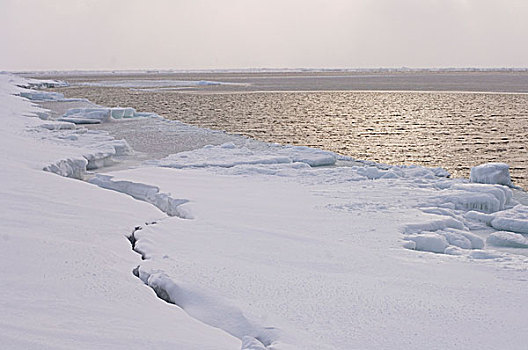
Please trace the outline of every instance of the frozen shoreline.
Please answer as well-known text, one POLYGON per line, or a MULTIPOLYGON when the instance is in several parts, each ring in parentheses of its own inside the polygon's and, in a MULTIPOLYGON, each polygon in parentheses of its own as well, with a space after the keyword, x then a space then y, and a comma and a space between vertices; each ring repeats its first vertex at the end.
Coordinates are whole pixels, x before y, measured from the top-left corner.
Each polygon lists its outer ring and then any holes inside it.
MULTIPOLYGON (((515 206, 507 186, 474 184, 444 178, 439 170, 416 167, 384 167, 366 162, 344 167, 312 167, 336 162, 333 153, 308 149, 231 143, 190 150, 126 170, 106 172, 104 166, 113 162, 111 157, 133 151, 103 132, 82 131, 82 127, 20 116, 40 112, 26 100, 8 95, 21 91, 2 79, 2 115, 5 127, 1 134, 8 170, 3 173, 2 218, 17 234, 8 233, 5 260, 9 288, 1 289, 5 319, 0 330, 14 347, 71 346, 71 336, 80 348, 127 348, 156 343, 156 347, 197 348, 236 348, 255 349, 323 348, 334 349, 365 348, 440 348, 465 347, 522 349, 527 341, 524 322, 528 258, 495 250, 484 241, 490 233, 523 225, 523 206, 515 206), (55 164, 57 174, 83 178, 82 169, 90 160, 99 173, 90 181, 113 192, 41 171, 43 167, 55 164), (163 304, 132 274, 132 270, 146 284, 182 309, 163 304), (51 324, 62 323, 46 333, 37 321, 26 323, 31 314, 51 324), (132 293, 137 300, 132 311, 126 299, 112 296, 132 293), (102 286, 94 296, 83 292, 87 285, 102 286), (124 236, 132 236, 133 248, 144 260, 131 251, 124 236), (31 300, 56 307, 34 309, 31 300), (54 259, 37 247, 44 245, 54 252, 54 259), (67 311, 75 304, 82 317, 67 311), (29 202, 33 219, 26 222, 29 202), (108 312, 99 315, 97 304, 108 312)), ((491 243, 523 242, 517 236, 498 234, 491 243)))

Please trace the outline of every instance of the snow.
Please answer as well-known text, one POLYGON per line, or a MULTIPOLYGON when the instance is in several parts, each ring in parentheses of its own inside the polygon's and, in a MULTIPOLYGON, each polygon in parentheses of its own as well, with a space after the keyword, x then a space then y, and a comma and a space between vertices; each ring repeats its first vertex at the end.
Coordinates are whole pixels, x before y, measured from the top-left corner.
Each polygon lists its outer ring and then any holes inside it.
MULTIPOLYGON (((2 287, 0 291, 0 335, 3 347, 37 349, 45 348, 118 349, 148 348, 187 349, 322 349, 525 348, 528 338, 525 325, 528 258, 506 249, 522 247, 528 212, 510 188, 497 184, 469 183, 462 179, 448 179, 445 170, 411 166, 392 166, 346 158, 327 151, 293 146, 265 145, 238 139, 218 145, 196 143, 196 147, 144 163, 136 159, 133 168, 126 164, 137 155, 126 140, 117 140, 107 132, 57 120, 56 114, 42 109, 18 95, 26 85, 22 78, 0 73, 0 146, 3 150, 0 195, 0 217, 5 229, 2 237, 2 287), (37 117, 46 113, 48 121, 37 117)), ((108 126, 135 128, 133 123, 160 122, 157 118, 122 119, 139 113, 128 108, 112 109, 97 107, 65 113, 82 116, 99 114, 108 126)), ((175 124, 190 142, 207 136, 205 132, 175 124)), ((166 140, 160 128, 159 141, 166 140)))
POLYGON ((504 163, 487 163, 471 168, 470 179, 471 183, 472 182, 487 184, 498 184, 508 186, 512 186, 511 178, 509 172, 509 165, 504 163))
POLYGON ((167 349, 240 349, 240 341, 219 330, 207 326, 189 316, 179 308, 169 307, 133 276, 131 271, 138 258, 124 237, 138 221, 156 219, 159 214, 157 210, 146 203, 131 201, 116 193, 104 191, 84 182, 63 178, 42 170, 42 165, 55 159, 82 158, 79 147, 56 143, 48 139, 43 139, 35 132, 50 133, 39 126, 43 121, 34 117, 40 110, 26 99, 13 95, 21 91, 10 82, 13 76, 0 73, 0 116, 3 126, 0 130, 1 159, 5 167, 0 176, 0 216, 4 229, 1 235, 2 253, 0 257, 2 284, 0 291, 0 337, 4 349, 99 349, 103 348, 120 349, 148 348, 167 349))

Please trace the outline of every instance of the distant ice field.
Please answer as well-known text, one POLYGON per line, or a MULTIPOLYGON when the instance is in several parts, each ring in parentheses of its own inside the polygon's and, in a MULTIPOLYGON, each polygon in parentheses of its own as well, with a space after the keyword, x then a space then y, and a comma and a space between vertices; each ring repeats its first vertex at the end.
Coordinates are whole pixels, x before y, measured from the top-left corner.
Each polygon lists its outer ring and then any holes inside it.
POLYGON ((105 106, 131 106, 140 111, 152 111, 167 118, 198 126, 240 134, 262 141, 307 146, 325 149, 356 158, 391 164, 414 164, 444 167, 456 177, 468 177, 470 167, 484 162, 504 162, 510 164, 513 182, 528 189, 528 93, 528 72, 410 72, 382 73, 310 72, 206 73, 102 75, 59 76, 71 83, 70 87, 57 89, 69 97, 83 97, 105 106))

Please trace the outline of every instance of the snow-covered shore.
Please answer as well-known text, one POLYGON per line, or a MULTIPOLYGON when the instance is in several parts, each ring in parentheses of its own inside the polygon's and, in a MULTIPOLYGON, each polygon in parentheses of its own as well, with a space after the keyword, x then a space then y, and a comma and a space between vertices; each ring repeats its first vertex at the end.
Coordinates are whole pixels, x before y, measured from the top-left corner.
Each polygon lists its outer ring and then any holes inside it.
MULTIPOLYGON (((253 349, 348 349, 495 348, 524 349, 528 341, 527 314, 528 259, 523 254, 527 241, 528 211, 509 187, 448 179, 444 170, 419 167, 389 166, 344 158, 329 152, 298 147, 228 143, 182 152, 119 171, 104 171, 116 158, 134 153, 126 141, 76 125, 87 121, 112 122, 133 113, 100 109, 70 111, 61 122, 17 94, 28 91, 15 85, 39 84, 14 76, 0 74, 0 115, 3 125, 0 137, 5 168, 1 176, 1 216, 7 230, 3 232, 1 324, 0 333, 8 348, 102 348, 253 349)), ((480 177, 477 170, 474 181, 491 174, 487 171, 480 177)), ((505 183, 504 172, 497 175, 505 183)))

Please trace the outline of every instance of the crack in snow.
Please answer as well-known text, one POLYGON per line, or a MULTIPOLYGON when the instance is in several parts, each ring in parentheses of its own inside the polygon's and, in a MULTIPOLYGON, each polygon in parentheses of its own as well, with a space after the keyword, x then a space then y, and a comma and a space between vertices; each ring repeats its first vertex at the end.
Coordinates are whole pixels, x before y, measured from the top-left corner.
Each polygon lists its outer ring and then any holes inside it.
MULTIPOLYGON (((164 272, 159 270, 147 271, 142 265, 138 265, 132 270, 132 274, 153 290, 158 298, 170 304, 178 306, 185 311, 192 317, 214 327, 221 329, 242 341, 241 350, 261 350, 272 349, 279 337, 281 331, 274 327, 263 327, 248 319, 239 308, 210 294, 176 282, 164 272)), ((143 226, 136 226, 130 235, 126 236, 130 243, 133 251, 140 255, 142 260, 151 259, 137 247, 138 240, 136 233, 143 230, 143 226)), ((145 225, 152 225, 157 223, 145 223, 145 225)))

